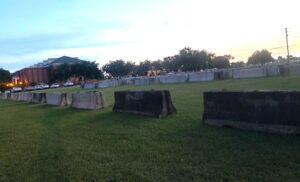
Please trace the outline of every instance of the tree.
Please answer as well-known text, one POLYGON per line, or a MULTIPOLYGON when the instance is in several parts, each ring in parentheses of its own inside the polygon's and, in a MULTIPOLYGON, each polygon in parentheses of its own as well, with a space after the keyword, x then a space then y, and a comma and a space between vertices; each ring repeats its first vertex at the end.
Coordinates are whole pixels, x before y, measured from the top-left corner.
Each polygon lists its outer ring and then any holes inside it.
POLYGON ((214 57, 214 53, 210 53, 205 50, 200 50, 202 51, 197 50, 193 50, 188 47, 186 47, 181 50, 180 50, 179 54, 171 57, 168 57, 164 58, 164 60, 162 64, 164 69, 167 71, 173 71, 177 72, 178 70, 185 71, 199 71, 199 70, 208 68, 212 58, 214 57))
POLYGON ((93 62, 86 61, 82 61, 82 62, 71 64, 71 76, 79 77, 79 78, 83 77, 86 79, 103 79, 104 77, 104 76, 101 70, 99 70, 98 65, 97 63, 93 62))
POLYGON ((136 71, 137 75, 139 76, 143 76, 147 75, 148 71, 150 71, 152 69, 151 62, 148 60, 144 60, 146 61, 140 62, 141 63, 137 66, 136 71))
POLYGON ((62 82, 66 81, 70 78, 71 74, 71 68, 70 64, 65 63, 58 66, 58 67, 52 70, 53 74, 52 72, 52 82, 57 81, 62 82))
POLYGON ((5 91, 6 87, 6 84, 4 83, 11 82, 11 73, 7 70, 3 70, 5 69, 0 68, 0 91, 3 91, 1 92, 5 91))
POLYGON ((244 67, 247 65, 242 61, 238 61, 236 62, 232 62, 231 65, 232 68, 239 68, 244 67))
POLYGON ((220 69, 224 68, 228 68, 230 67, 230 63, 229 58, 231 57, 229 57, 225 55, 226 56, 218 56, 213 58, 210 63, 210 68, 216 68, 220 69))
POLYGON ((11 73, 7 70, 3 70, 5 69, 0 68, 0 85, 2 83, 11 82, 11 73))
POLYGON ((107 64, 102 67, 102 70, 108 73, 114 77, 121 77, 127 75, 128 75, 133 72, 133 71, 135 67, 134 63, 128 62, 126 62, 122 60, 117 60, 115 61, 111 61, 107 64))
POLYGON ((255 51, 248 59, 247 65, 248 64, 249 65, 259 65, 257 64, 261 65, 275 61, 274 60, 274 59, 271 55, 272 53, 265 49, 264 49, 260 51, 259 50, 255 51))

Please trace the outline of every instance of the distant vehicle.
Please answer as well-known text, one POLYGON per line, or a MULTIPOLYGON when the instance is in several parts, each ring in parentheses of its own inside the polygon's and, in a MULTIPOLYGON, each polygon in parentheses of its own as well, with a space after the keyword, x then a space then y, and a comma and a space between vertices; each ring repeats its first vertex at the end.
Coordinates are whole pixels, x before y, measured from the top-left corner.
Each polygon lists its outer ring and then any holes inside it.
POLYGON ((14 92, 21 92, 22 90, 22 88, 20 87, 13 87, 12 90, 14 92))
POLYGON ((59 88, 59 84, 57 83, 53 83, 51 86, 51 88, 59 88))
POLYGON ((65 88, 66 87, 75 85, 72 83, 72 82, 68 81, 64 83, 65 88))
POLYGON ((34 85, 34 90, 41 90, 42 88, 42 86, 40 85, 36 85, 35 87, 34 85))
POLYGON ((43 84, 41 85, 42 89, 48 89, 49 87, 49 85, 47 84, 43 84))
POLYGON ((26 89, 25 90, 29 91, 34 90, 34 87, 32 86, 28 86, 24 88, 26 89))
POLYGON ((3 93, 8 94, 12 92, 9 90, 5 90, 5 92, 3 93))

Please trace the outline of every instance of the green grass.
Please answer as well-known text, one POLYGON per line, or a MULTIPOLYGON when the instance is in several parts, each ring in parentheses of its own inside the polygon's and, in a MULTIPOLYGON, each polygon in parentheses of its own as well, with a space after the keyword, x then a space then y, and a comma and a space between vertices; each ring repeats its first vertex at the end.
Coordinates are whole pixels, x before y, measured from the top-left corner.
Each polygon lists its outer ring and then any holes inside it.
MULTIPOLYGON (((285 181, 295 182, 300 180, 300 137, 293 135, 284 135, 209 126, 202 124, 203 102, 203 92, 209 90, 219 90, 223 89, 234 90, 260 89, 283 90, 300 90, 300 77, 277 77, 268 78, 232 80, 209 82, 179 84, 144 86, 139 87, 129 86, 101 89, 109 105, 106 109, 92 111, 84 110, 76 110, 69 107, 61 107, 10 101, 0 101, 0 181, 159 181, 264 181, 268 182, 285 181), (112 109, 114 101, 113 91, 127 89, 135 90, 154 89, 166 89, 170 90, 173 102, 179 113, 160 119, 124 113, 113 113, 112 109)), ((76 87, 54 89, 49 91, 65 91, 70 93, 81 89, 76 87)))

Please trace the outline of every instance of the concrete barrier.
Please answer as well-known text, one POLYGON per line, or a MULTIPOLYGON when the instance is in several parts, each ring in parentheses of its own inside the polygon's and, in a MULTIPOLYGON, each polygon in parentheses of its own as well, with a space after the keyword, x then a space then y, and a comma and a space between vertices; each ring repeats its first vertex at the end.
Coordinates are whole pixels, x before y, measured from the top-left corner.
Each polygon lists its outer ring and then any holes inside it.
POLYGON ((200 72, 192 72, 188 73, 188 82, 194 82, 209 81, 213 81, 214 79, 214 72, 212 71, 204 71, 200 72))
POLYGON ((46 101, 46 93, 34 93, 32 94, 32 98, 31 102, 36 103, 45 103, 46 101))
POLYGON ((224 91, 226 92, 218 91, 213 92, 204 92, 204 107, 203 122, 210 125, 223 126, 232 126, 237 128, 280 133, 296 134, 300 134, 300 91, 224 91))
POLYGON ((222 80, 231 79, 232 77, 232 73, 231 69, 219 69, 215 71, 214 72, 214 80, 222 80))
POLYGON ((167 90, 153 90, 149 91, 118 91, 114 93, 115 101, 113 111, 120 112, 128 112, 138 114, 146 115, 160 118, 166 116, 170 114, 176 113, 176 109, 173 105, 171 99, 170 92, 167 90))
POLYGON ((93 82, 91 83, 85 83, 84 85, 84 89, 91 89, 98 88, 96 86, 97 84, 93 82))
POLYGON ((172 74, 161 76, 159 77, 160 83, 167 84, 178 83, 182 83, 187 82, 188 78, 188 75, 186 73, 183 73, 179 74, 172 74))
POLYGON ((77 92, 72 94, 72 102, 71 107, 79 109, 99 109, 107 106, 107 104, 105 100, 102 92, 90 91, 88 92, 77 92))
POLYGON ((11 95, 10 100, 17 101, 19 101, 19 93, 11 93, 11 95))
POLYGON ((243 68, 238 69, 234 69, 232 70, 233 72, 233 78, 252 78, 265 77, 267 76, 265 67, 263 66, 259 67, 243 68))
POLYGON ((51 93, 46 93, 46 103, 50 105, 63 106, 65 106, 69 104, 69 99, 68 101, 67 93, 59 92, 53 92, 51 93))
POLYGON ((19 96, 20 98, 19 99, 20 101, 31 102, 32 100, 32 95, 34 95, 30 92, 21 92, 19 96))
POLYGON ((150 84, 149 79, 148 77, 136 77, 134 80, 134 85, 136 86, 140 86, 149 85, 150 84))
POLYGON ((277 65, 267 65, 266 68, 266 75, 269 77, 275 76, 279 76, 280 74, 279 70, 279 66, 277 65))
POLYGON ((287 66, 289 67, 289 75, 293 76, 300 75, 300 64, 291 64, 287 66))

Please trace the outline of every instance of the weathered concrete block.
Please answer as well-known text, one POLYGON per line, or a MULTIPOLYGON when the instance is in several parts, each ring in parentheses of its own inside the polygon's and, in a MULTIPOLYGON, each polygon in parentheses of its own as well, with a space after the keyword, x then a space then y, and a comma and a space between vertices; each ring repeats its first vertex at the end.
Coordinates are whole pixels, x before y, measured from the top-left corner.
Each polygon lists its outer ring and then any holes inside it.
POLYGON ((11 95, 10 100, 17 101, 19 101, 19 93, 11 93, 11 95))
POLYGON ((92 89, 96 88, 96 83, 92 82, 90 83, 85 83, 84 85, 84 89, 92 89))
POLYGON ((21 92, 19 96, 19 100, 21 101, 30 102, 32 101, 32 95, 34 95, 30 92, 21 92))
POLYGON ((150 84, 149 79, 148 77, 136 77, 134 80, 134 85, 136 86, 140 86, 149 85, 150 84))
POLYGON ((267 65, 266 68, 267 75, 268 77, 275 76, 279 76, 280 74, 279 70, 279 66, 277 65, 267 65))
POLYGON ((210 125, 223 126, 231 126, 243 129, 257 130, 262 131, 285 133, 289 133, 300 134, 300 91, 223 91, 216 91, 214 92, 204 92, 204 107, 203 122, 210 125))
POLYGON ((253 78, 262 77, 266 77, 267 75, 265 67, 261 66, 261 67, 242 68, 238 69, 234 69, 232 70, 233 72, 233 78, 253 78))
POLYGON ((161 118, 170 114, 176 113, 176 109, 173 105, 171 99, 170 92, 167 90, 152 90, 150 91, 118 91, 114 93, 115 98, 115 102, 113 110, 119 112, 127 112, 145 115, 161 118))
POLYGON ((298 75, 300 75, 300 64, 290 64, 289 67, 289 74, 293 76, 298 75))
POLYGON ((4 98, 5 93, 0 93, 0 99, 3 100, 4 98))
POLYGON ((172 74, 166 75, 159 77, 160 81, 160 83, 168 84, 177 83, 183 83, 187 81, 188 79, 188 75, 186 73, 182 73, 180 74, 172 74))
POLYGON ((188 74, 188 82, 194 82, 209 81, 213 81, 214 79, 214 72, 212 71, 204 71, 200 72, 192 72, 188 74))
POLYGON ((65 106, 69 104, 69 99, 68 101, 67 93, 59 92, 53 92, 51 93, 46 93, 46 103, 50 105, 63 106, 65 106))
POLYGON ((36 103, 45 103, 46 101, 46 93, 34 93, 32 94, 32 98, 31 102, 36 103))
POLYGON ((72 102, 71 107, 81 109, 99 109, 107 106, 107 104, 105 100, 102 92, 90 91, 88 92, 77 92, 72 94, 72 102))

